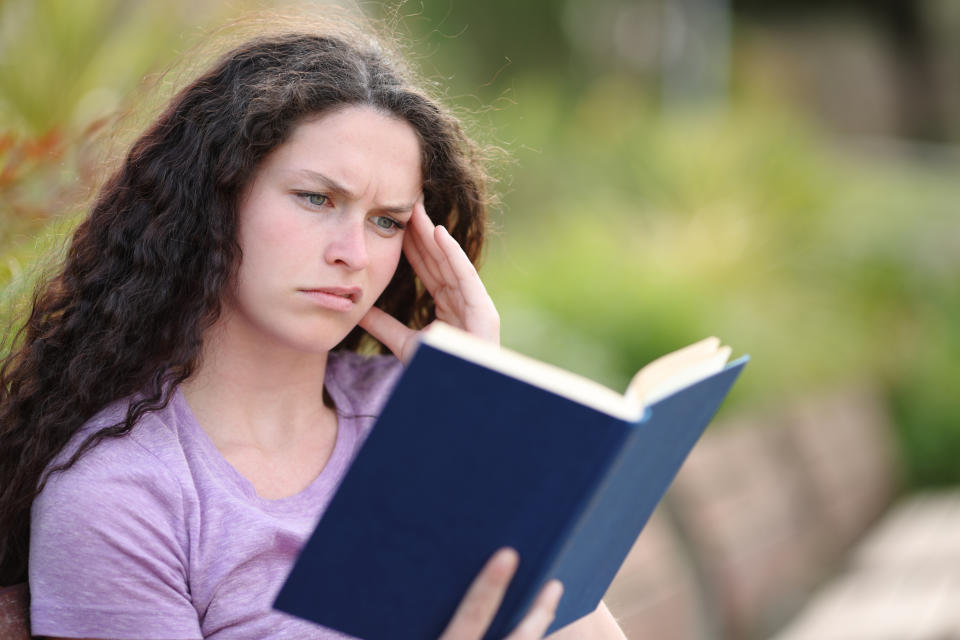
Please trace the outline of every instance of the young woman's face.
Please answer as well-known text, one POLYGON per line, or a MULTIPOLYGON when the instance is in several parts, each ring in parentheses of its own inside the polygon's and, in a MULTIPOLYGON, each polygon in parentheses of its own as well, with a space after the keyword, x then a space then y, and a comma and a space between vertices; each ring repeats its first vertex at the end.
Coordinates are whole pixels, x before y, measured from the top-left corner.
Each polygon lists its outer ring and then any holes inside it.
POLYGON ((235 287, 224 304, 229 326, 262 344, 273 343, 304 351, 329 350, 344 338, 379 297, 392 278, 401 255, 404 229, 421 194, 420 145, 412 125, 368 107, 349 106, 297 126, 289 140, 264 159, 239 207, 239 242, 243 254, 235 287))

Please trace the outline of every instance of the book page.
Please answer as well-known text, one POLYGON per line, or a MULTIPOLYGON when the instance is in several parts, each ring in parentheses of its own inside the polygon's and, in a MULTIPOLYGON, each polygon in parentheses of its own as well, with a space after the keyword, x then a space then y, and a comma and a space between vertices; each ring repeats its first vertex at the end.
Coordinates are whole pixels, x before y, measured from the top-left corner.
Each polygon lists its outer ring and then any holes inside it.
POLYGON ((631 382, 625 394, 620 394, 605 386, 589 379, 481 339, 468 333, 440 322, 435 322, 423 335, 423 342, 434 347, 565 397, 623 420, 637 421, 643 413, 644 407, 692 383, 722 370, 731 354, 730 347, 721 347, 719 339, 713 337, 705 339, 654 360, 639 371, 631 382))
POLYGON ((637 421, 642 414, 642 408, 606 386, 558 367, 537 360, 484 340, 441 322, 435 322, 424 332, 422 341, 434 347, 547 390, 626 421, 637 421))
POLYGON ((722 346, 718 338, 710 337, 656 359, 641 369, 634 377, 628 386, 625 396, 642 407, 657 401, 700 379, 721 371, 726 364, 731 354, 731 347, 722 346))

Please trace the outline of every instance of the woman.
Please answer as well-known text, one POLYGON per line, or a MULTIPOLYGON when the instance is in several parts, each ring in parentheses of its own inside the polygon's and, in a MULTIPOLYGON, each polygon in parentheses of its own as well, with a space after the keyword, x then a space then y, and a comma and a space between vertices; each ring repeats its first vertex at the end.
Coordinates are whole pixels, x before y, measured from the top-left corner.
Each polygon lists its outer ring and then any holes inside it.
MULTIPOLYGON (((484 176, 474 149, 454 118, 412 85, 380 48, 357 37, 292 34, 255 39, 228 54, 180 93, 136 144, 75 233, 62 270, 39 288, 20 343, 3 364, 0 415, 0 584, 26 579, 28 548, 33 633, 48 636, 134 638, 338 638, 344 636, 270 610, 273 596, 355 452, 415 342, 416 330, 436 318, 497 341, 500 320, 472 265, 482 247, 485 218, 484 176), (365 330, 396 356, 359 356, 365 330)), ((488 626, 518 560, 514 551, 500 550, 480 573, 443 635, 447 638, 479 638, 488 626)), ((560 597, 561 585, 551 582, 510 638, 542 638, 560 597)), ((555 637, 623 638, 603 605, 555 637)))

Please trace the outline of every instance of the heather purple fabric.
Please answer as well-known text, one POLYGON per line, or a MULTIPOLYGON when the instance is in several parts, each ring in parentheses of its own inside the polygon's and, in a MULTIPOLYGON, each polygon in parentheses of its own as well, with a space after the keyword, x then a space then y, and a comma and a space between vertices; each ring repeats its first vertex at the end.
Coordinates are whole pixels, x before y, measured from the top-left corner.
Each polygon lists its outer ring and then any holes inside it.
MULTIPOLYGON (((102 441, 67 472, 55 474, 33 505, 30 555, 31 621, 34 635, 143 639, 277 639, 281 638, 344 639, 344 635, 272 610, 270 606, 301 546, 319 518, 395 382, 402 366, 391 355, 367 358, 344 352, 330 355, 325 385, 338 410, 338 432, 333 454, 320 475, 301 493, 275 501, 259 497, 251 484, 224 459, 196 421, 179 389, 175 390, 167 409, 146 415, 127 437, 102 441)), ((82 435, 119 420, 127 402, 114 403, 85 425, 82 435)), ((62 455, 71 452, 79 443, 76 437, 62 455)))

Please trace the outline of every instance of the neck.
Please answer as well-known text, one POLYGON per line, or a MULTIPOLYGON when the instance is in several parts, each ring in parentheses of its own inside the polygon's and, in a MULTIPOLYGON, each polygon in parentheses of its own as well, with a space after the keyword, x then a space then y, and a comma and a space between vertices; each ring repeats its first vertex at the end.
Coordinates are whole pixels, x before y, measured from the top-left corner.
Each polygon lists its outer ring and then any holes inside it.
POLYGON ((187 401, 201 426, 218 446, 251 445, 269 451, 293 446, 306 434, 320 427, 336 429, 335 412, 323 403, 323 386, 328 352, 307 352, 266 343, 261 339, 246 339, 242 331, 227 330, 227 323, 218 323, 206 333, 199 367, 181 387, 187 401))

